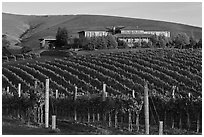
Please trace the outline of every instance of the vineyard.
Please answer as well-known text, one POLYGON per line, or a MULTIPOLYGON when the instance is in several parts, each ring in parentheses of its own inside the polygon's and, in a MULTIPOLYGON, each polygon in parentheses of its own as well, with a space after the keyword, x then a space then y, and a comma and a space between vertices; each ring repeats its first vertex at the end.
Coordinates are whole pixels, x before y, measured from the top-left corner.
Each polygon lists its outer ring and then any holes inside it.
POLYGON ((107 53, 70 56, 72 57, 56 58, 53 60, 35 61, 23 63, 3 64, 2 68, 3 110, 3 114, 17 115, 26 119, 40 123, 44 122, 43 113, 43 105, 45 85, 45 80, 49 78, 50 96, 50 113, 57 115, 57 118, 70 119, 84 123, 84 122, 96 125, 106 126, 129 131, 134 133, 140 131, 145 122, 144 119, 144 93, 145 87, 149 92, 150 125, 158 125, 159 121, 164 121, 164 127, 184 129, 191 131, 201 132, 202 124, 202 54, 201 50, 158 49, 146 49, 144 50, 139 50, 123 52, 115 52, 107 53), (22 88, 20 97, 18 92, 19 82, 22 88))

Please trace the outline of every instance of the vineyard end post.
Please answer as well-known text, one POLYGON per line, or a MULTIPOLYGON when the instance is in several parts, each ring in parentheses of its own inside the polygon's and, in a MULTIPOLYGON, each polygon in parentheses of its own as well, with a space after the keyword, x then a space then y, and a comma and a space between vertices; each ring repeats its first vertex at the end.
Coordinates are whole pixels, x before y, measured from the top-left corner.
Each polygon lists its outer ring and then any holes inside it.
POLYGON ((144 108, 145 112, 144 110, 145 116, 145 134, 147 134, 148 136, 149 132, 149 107, 148 92, 148 87, 147 82, 145 82, 144 89, 144 108))
POLYGON ((106 89, 106 84, 103 84, 103 89, 102 96, 102 100, 105 101, 107 96, 106 89))
POLYGON ((46 89, 45 94, 45 128, 48 128, 49 126, 49 79, 46 79, 46 87, 45 91, 46 89))
POLYGON ((159 124, 159 135, 163 135, 163 121, 160 121, 159 124))
POLYGON ((7 86, 7 93, 9 93, 9 86, 7 86))
POLYGON ((56 128, 56 115, 52 115, 52 130, 55 130, 56 128))
POLYGON ((18 87, 18 96, 21 97, 21 84, 19 82, 18 87))
POLYGON ((56 88, 56 100, 58 97, 58 90, 56 88))

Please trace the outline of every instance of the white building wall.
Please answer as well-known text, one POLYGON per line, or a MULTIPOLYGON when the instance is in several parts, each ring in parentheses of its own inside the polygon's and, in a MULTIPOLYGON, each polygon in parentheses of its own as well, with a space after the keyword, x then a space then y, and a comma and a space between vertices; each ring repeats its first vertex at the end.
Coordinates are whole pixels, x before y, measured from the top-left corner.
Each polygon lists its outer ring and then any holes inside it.
POLYGON ((85 37, 89 37, 98 36, 107 36, 108 34, 108 32, 102 31, 85 31, 85 37))
POLYGON ((136 42, 141 42, 142 41, 149 42, 149 39, 147 38, 140 38, 142 39, 138 38, 120 38, 118 39, 126 42, 128 43, 128 44, 136 42))
POLYGON ((154 34, 158 35, 156 36, 163 35, 166 37, 170 37, 170 32, 166 31, 145 31, 144 34, 149 34, 156 35, 154 34))
POLYGON ((144 34, 144 30, 121 30, 121 34, 144 34))

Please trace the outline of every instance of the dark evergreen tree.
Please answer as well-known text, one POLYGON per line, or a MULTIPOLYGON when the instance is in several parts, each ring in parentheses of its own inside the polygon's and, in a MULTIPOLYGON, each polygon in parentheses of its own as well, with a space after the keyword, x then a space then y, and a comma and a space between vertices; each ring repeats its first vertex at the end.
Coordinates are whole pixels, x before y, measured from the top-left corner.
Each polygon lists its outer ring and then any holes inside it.
POLYGON ((87 46, 89 42, 89 38, 80 38, 79 40, 80 46, 81 48, 86 49, 87 46))
POLYGON ((68 46, 68 39, 69 37, 68 32, 66 28, 60 28, 59 26, 56 36, 56 47, 59 47, 68 46))
POLYGON ((113 35, 109 35, 105 38, 107 38, 107 47, 110 48, 117 48, 118 46, 118 44, 115 37, 113 35))
POLYGON ((74 38, 73 40, 74 44, 73 42, 73 48, 79 48, 80 46, 80 39, 78 38, 74 38))

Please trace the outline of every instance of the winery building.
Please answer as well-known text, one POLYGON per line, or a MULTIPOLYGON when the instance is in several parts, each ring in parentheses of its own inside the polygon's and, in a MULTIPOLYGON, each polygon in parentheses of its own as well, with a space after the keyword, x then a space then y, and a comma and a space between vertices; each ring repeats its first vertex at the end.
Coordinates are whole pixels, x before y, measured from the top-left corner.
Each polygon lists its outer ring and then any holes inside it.
POLYGON ((92 37, 103 36, 107 36, 108 34, 109 33, 104 30, 84 30, 79 32, 78 31, 79 37, 79 38, 88 37, 92 37))
POLYGON ((52 48, 54 44, 53 44, 56 40, 57 39, 53 36, 47 36, 39 39, 40 41, 40 48, 49 49, 47 48, 52 48))
MULTIPOLYGON (((141 42, 143 41, 147 42, 149 41, 151 36, 154 35, 158 35, 156 36, 162 35, 166 37, 170 37, 170 32, 168 31, 158 30, 160 31, 154 30, 142 30, 142 29, 126 27, 120 30, 119 33, 113 35, 117 38, 117 39, 125 41, 130 46, 131 46, 136 42, 141 42)), ((85 30, 78 32, 79 36, 79 38, 89 37, 106 36, 110 34, 111 33, 106 31, 108 30, 103 29, 105 30, 85 30)))

